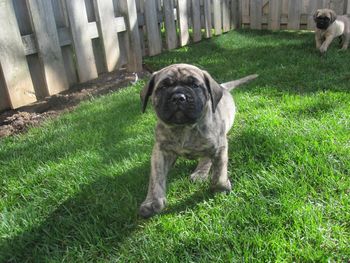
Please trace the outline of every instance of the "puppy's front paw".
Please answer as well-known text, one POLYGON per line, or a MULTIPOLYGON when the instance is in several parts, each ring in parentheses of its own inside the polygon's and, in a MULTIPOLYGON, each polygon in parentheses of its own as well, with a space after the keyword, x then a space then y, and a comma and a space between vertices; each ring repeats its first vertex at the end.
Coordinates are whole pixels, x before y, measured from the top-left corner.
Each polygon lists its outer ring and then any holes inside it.
POLYGON ((224 183, 216 183, 216 184, 211 186, 212 191, 216 192, 220 192, 227 193, 231 192, 232 188, 231 184, 229 180, 228 180, 224 183))
POLYGON ((156 198, 152 200, 145 200, 141 205, 139 211, 139 213, 142 217, 147 218, 148 218, 158 213, 162 210, 163 210, 166 204, 166 198, 156 198))
POLYGON ((193 182, 200 182, 205 181, 208 177, 209 173, 207 172, 200 171, 196 171, 190 175, 190 180, 193 182))
POLYGON ((327 48, 323 46, 321 46, 319 50, 320 50, 321 54, 324 54, 327 50, 327 48))

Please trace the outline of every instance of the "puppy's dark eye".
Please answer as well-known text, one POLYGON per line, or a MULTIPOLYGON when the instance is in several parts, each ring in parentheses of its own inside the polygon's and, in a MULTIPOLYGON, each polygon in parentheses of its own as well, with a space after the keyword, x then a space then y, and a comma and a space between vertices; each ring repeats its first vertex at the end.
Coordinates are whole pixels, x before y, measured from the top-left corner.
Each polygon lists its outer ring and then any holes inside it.
POLYGON ((318 17, 318 20, 323 21, 328 21, 331 19, 327 17, 318 17))
POLYGON ((165 86, 161 86, 157 87, 157 90, 163 90, 167 87, 165 86))
POLYGON ((192 83, 191 85, 192 89, 193 87, 194 89, 199 88, 199 85, 195 84, 197 83, 192 83))

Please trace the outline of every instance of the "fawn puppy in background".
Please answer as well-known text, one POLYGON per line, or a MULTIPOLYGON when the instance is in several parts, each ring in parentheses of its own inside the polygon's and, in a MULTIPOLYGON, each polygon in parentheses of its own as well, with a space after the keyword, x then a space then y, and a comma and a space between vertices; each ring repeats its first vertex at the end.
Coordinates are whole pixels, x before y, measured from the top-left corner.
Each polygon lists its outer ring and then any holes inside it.
POLYGON ((314 20, 316 24, 316 30, 315 34, 316 48, 319 49, 322 54, 326 52, 329 46, 334 38, 340 37, 341 43, 341 50, 346 50, 348 47, 350 39, 350 19, 347 15, 337 16, 334 10, 328 9, 318 9, 314 15, 314 20))
POLYGON ((230 192, 231 184, 227 174, 228 156, 228 144, 226 135, 233 124, 235 115, 235 104, 229 91, 235 87, 256 78, 258 75, 251 75, 242 79, 225 83, 220 85, 206 72, 192 65, 184 64, 173 64, 154 73, 141 92, 142 110, 144 112, 150 97, 158 119, 155 131, 155 140, 151 160, 151 171, 146 199, 140 206, 140 215, 147 218, 161 211, 166 206, 166 179, 168 171, 175 162, 178 156, 184 156, 190 158, 198 158, 199 162, 196 169, 189 177, 193 181, 207 179, 210 168, 212 172, 211 183, 213 190, 221 192, 230 192))

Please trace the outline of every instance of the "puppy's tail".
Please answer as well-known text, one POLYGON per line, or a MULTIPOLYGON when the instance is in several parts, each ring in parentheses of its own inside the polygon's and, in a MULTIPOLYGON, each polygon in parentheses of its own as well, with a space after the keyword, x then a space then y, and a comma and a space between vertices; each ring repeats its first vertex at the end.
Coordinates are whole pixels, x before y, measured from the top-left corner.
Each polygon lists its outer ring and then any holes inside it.
POLYGON ((235 88, 241 85, 251 81, 257 78, 259 76, 256 74, 252 74, 240 79, 224 83, 221 84, 222 87, 230 91, 235 88))

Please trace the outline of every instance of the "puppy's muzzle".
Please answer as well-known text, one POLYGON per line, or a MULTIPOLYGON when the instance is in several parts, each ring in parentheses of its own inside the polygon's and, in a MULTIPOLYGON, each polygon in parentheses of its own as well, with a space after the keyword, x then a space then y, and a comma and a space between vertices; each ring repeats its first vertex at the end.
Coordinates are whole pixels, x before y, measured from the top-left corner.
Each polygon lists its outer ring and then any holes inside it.
POLYGON ((330 24, 330 19, 327 17, 320 17, 316 18, 316 27, 323 30, 327 29, 330 24))
POLYGON ((187 98, 185 94, 178 92, 176 93, 174 93, 170 98, 171 103, 175 105, 181 105, 186 103, 187 102, 187 98))

